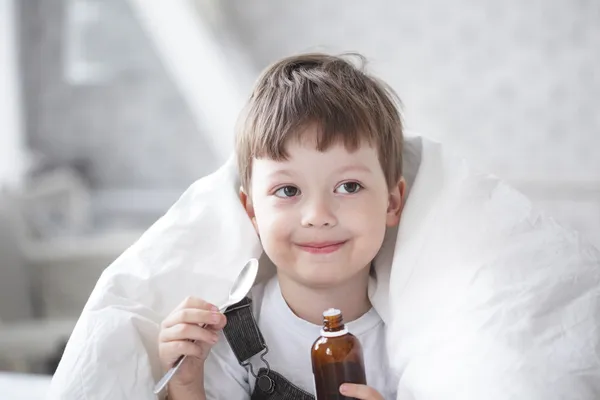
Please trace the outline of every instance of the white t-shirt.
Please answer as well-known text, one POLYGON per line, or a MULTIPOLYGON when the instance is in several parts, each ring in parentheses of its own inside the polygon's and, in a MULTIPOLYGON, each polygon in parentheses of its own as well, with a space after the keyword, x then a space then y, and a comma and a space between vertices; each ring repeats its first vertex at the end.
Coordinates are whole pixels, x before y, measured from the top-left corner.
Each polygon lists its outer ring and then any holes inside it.
MULTIPOLYGON (((298 387, 315 395, 311 359, 311 348, 314 342, 320 335, 320 326, 308 322, 296 316, 290 309, 282 296, 277 278, 275 277, 264 284, 257 285, 251 292, 253 313, 269 350, 265 357, 273 371, 277 372, 298 387)), ((358 338, 363 348, 367 384, 377 390, 386 399, 395 399, 398 380, 389 367, 387 355, 384 323, 374 308, 356 320, 345 324, 348 330, 358 338)), ((207 400, 228 399, 249 399, 254 387, 255 379, 247 368, 241 367, 222 332, 205 363, 205 387, 207 400)), ((255 373, 266 365, 256 356, 251 359, 255 373)))

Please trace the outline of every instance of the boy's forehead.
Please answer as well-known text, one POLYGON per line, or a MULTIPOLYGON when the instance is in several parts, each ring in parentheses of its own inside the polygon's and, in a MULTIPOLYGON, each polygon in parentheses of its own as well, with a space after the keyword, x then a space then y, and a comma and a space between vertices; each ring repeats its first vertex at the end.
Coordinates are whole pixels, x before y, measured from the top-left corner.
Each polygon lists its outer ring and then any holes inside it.
MULTIPOLYGON (((323 125, 316 123, 313 123, 305 125, 294 131, 290 131, 282 144, 287 151, 289 147, 298 146, 313 149, 317 149, 324 136, 333 137, 332 144, 333 145, 343 144, 348 135, 353 136, 358 136, 359 140, 359 143, 366 142, 366 139, 360 139, 367 136, 363 134, 351 134, 351 132, 337 131, 327 131, 323 125)), ((356 149, 350 149, 351 152, 356 149)))
POLYGON ((345 143, 344 138, 344 131, 334 136, 334 138, 326 149, 319 150, 319 143, 322 138, 323 133, 323 129, 318 126, 313 124, 289 136, 283 143, 283 147, 286 153, 292 156, 292 153, 301 154, 311 153, 328 154, 349 155, 351 156, 363 149, 375 149, 374 146, 365 139, 358 139, 358 145, 354 148, 345 143))

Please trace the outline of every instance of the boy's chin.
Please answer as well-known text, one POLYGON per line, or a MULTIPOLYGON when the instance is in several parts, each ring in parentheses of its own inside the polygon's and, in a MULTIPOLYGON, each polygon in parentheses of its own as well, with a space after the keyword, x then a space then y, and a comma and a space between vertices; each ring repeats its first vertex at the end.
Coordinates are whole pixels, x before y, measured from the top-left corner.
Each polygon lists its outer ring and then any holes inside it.
POLYGON ((299 277, 303 285, 315 289, 329 289, 343 285, 349 281, 357 278, 356 274, 348 274, 346 270, 343 273, 338 270, 332 270, 328 271, 318 271, 310 273, 302 273, 299 277))
POLYGON ((310 277, 306 277, 308 278, 303 279, 303 284, 309 288, 321 290, 328 289, 335 287, 341 284, 340 280, 336 278, 328 278, 320 277, 316 278, 310 277))

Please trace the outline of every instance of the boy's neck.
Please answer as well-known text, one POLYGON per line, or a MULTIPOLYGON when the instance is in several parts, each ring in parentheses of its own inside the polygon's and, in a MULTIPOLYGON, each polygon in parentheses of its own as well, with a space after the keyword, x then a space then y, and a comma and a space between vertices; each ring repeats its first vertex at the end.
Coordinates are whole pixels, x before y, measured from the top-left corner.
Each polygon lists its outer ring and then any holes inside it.
POLYGON ((283 274, 278 274, 278 278, 282 295, 291 310, 300 318, 316 325, 322 325, 323 321, 323 312, 330 308, 337 308, 341 310, 345 322, 350 322, 357 319, 370 310, 371 306, 367 291, 369 279, 369 268, 365 268, 361 273, 350 280, 335 287, 323 288, 319 288, 309 287, 293 280, 283 274))

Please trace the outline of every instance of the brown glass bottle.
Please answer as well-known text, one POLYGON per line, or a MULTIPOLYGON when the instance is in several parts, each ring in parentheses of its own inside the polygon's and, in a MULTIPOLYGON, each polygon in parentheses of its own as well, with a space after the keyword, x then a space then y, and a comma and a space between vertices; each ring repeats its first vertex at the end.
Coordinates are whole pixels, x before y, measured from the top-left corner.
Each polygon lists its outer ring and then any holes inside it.
POLYGON ((346 383, 366 384, 366 379, 362 349, 359 341, 355 336, 348 332, 344 324, 341 311, 336 309, 328 309, 323 314, 324 319, 320 337, 314 343, 311 350, 312 367, 314 376, 316 396, 316 400, 342 400, 351 399, 339 393, 341 384, 346 383))

